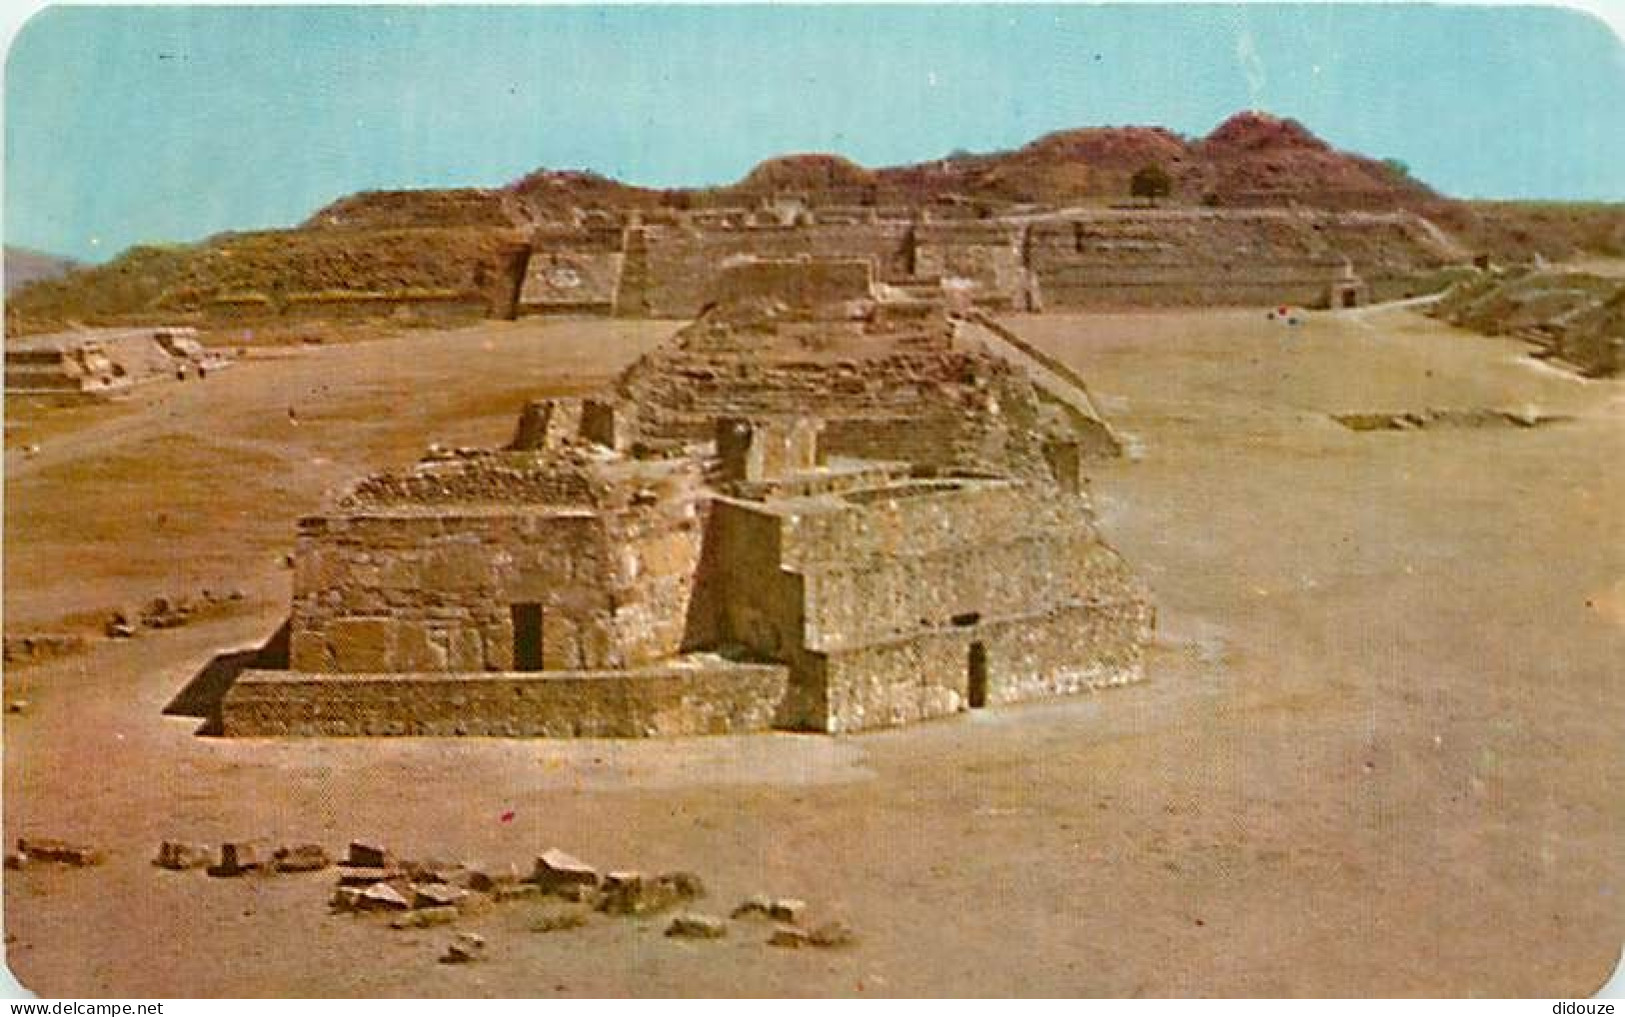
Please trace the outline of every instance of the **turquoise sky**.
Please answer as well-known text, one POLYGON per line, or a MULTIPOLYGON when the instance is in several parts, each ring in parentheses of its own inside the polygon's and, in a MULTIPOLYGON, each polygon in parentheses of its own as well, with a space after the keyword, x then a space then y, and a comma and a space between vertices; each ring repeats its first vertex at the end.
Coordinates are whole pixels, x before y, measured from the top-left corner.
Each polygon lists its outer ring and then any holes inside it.
POLYGON ((1257 108, 1295 117, 1339 146, 1407 161, 1418 176, 1457 196, 1625 199, 1625 49, 1601 22, 1581 13, 1528 7, 1320 6, 953 6, 421 8, 51 8, 34 17, 12 45, 5 76, 5 242, 99 261, 134 243, 193 240, 224 229, 290 225, 338 195, 369 188, 503 184, 536 167, 589 168, 641 184, 672 186, 731 182, 764 156, 794 151, 834 150, 872 166, 1017 145, 1058 127, 1152 123, 1202 135, 1235 110, 1257 108))

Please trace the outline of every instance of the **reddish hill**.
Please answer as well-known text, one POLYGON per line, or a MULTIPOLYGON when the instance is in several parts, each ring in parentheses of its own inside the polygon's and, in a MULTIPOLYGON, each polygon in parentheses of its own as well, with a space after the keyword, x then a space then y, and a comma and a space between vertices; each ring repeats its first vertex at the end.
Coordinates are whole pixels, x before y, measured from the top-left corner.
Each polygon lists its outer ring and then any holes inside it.
POLYGON ((1426 186, 1378 160, 1336 150, 1295 121, 1253 111, 1232 116, 1192 148, 1202 170, 1203 196, 1225 205, 1281 204, 1291 201, 1324 206, 1413 206, 1437 197, 1426 186))

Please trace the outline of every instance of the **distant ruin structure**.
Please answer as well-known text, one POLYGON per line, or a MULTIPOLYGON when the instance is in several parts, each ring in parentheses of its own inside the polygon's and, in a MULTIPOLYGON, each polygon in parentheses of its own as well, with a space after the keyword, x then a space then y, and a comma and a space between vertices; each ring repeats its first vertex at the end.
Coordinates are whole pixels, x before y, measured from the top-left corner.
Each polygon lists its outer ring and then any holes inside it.
POLYGON ((872 284, 867 261, 739 260, 718 274, 708 310, 595 398, 546 400, 526 406, 508 448, 434 453, 410 470, 367 477, 329 510, 300 522, 286 670, 245 671, 224 697, 221 726, 227 735, 467 735, 644 737, 785 729, 839 733, 902 724, 983 707, 1137 681, 1155 618, 1146 590, 1099 534, 1081 478, 1082 463, 1118 449, 1078 378, 1057 374, 976 318, 872 284))
POLYGON ((188 327, 86 329, 59 333, 8 338, 5 348, 5 385, 7 396, 50 399, 54 402, 98 401, 120 397, 149 382, 200 379, 231 364, 228 356, 205 348, 196 340, 196 331, 188 327))

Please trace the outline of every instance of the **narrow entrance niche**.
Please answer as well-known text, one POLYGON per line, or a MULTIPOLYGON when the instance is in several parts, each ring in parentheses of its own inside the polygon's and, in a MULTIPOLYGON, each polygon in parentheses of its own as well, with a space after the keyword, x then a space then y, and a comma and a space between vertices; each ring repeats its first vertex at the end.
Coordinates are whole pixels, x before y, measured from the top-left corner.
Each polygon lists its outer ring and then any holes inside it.
POLYGON ((543 671, 543 610, 539 603, 518 603, 511 606, 513 633, 513 665, 515 671, 543 671))
POLYGON ((977 709, 987 706, 988 676, 987 656, 985 644, 978 641, 970 644, 968 663, 968 700, 970 708, 977 709))

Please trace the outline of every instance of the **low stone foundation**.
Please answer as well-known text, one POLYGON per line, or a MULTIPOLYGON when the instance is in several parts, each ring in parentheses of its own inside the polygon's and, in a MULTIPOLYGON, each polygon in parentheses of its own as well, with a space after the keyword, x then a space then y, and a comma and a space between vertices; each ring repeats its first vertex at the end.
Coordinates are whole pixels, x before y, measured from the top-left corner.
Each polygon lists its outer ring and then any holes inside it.
POLYGON ((647 737, 737 733, 768 730, 787 688, 787 666, 707 661, 690 664, 622 671, 570 671, 526 673, 339 675, 289 671, 247 671, 239 677, 222 704, 222 729, 225 736, 392 736, 647 737))

